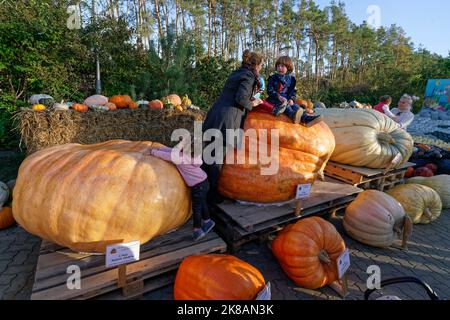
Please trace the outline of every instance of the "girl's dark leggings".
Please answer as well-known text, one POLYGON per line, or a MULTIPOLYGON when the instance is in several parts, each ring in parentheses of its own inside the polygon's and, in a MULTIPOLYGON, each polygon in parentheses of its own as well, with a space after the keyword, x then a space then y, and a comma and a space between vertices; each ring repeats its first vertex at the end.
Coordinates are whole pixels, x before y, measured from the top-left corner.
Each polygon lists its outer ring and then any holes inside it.
POLYGON ((206 220, 210 219, 210 215, 207 203, 207 195, 209 190, 209 186, 208 179, 205 179, 204 181, 192 187, 191 188, 192 205, 193 215, 194 228, 201 228, 201 219, 206 220))

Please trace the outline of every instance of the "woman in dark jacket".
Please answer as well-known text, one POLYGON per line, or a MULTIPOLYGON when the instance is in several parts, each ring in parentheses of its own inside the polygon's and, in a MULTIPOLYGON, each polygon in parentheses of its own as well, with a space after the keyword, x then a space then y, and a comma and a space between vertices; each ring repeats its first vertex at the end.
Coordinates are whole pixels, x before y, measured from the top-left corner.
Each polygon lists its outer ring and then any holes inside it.
MULTIPOLYGON (((225 147, 227 143, 226 138, 226 129, 243 129, 244 124, 247 113, 262 102, 260 99, 252 99, 253 95, 256 93, 260 86, 259 79, 259 72, 262 66, 262 55, 245 50, 243 54, 241 67, 233 72, 227 80, 219 97, 208 112, 205 120, 203 124, 203 133, 209 129, 217 129, 221 131, 225 147)), ((220 172, 220 164, 216 162, 212 164, 204 163, 203 168, 207 173, 211 188, 209 195, 209 200, 215 202, 220 202, 221 199, 217 192, 218 183, 220 172)), ((232 141, 228 143, 232 146, 232 141)))

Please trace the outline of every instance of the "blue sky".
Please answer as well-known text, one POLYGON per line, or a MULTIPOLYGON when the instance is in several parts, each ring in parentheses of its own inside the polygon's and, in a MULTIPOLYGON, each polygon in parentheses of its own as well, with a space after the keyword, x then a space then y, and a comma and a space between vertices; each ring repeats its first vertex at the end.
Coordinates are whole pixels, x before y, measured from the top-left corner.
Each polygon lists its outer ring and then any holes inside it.
MULTIPOLYGON (((376 5, 381 9, 381 26, 388 26, 395 24, 402 27, 415 45, 417 49, 420 43, 428 50, 445 56, 449 56, 450 46, 450 1, 446 0, 341 0, 345 5, 347 14, 352 21, 359 24, 368 19, 367 8, 372 5, 376 5)), ((314 0, 322 9, 330 3, 330 0, 314 0)))

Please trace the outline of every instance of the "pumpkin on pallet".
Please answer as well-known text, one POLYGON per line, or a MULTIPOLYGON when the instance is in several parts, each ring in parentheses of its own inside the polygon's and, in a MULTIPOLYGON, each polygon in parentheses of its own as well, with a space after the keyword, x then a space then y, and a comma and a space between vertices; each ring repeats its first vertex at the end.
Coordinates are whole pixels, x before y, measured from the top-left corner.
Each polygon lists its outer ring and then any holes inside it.
POLYGON ((335 144, 333 134, 326 124, 322 122, 310 128, 295 124, 284 114, 277 117, 267 113, 252 111, 247 116, 244 127, 244 132, 255 132, 256 138, 250 135, 242 140, 245 145, 244 165, 238 162, 238 150, 232 150, 228 158, 233 157, 234 163, 224 163, 221 171, 219 183, 219 192, 223 195, 230 198, 244 201, 268 203, 287 201, 294 198, 298 184, 312 183, 318 176, 323 178, 323 171, 329 158, 334 150, 335 144), (267 151, 272 150, 270 138, 272 128, 279 131, 279 141, 278 154, 271 155, 272 162, 268 163, 259 154, 252 163, 249 152, 254 146, 266 143, 260 134, 263 132, 267 133, 267 151), (262 174, 262 169, 267 167, 278 168, 275 174, 269 172, 262 174))
POLYGON ((416 223, 426 224, 435 220, 440 216, 442 209, 442 203, 439 194, 429 187, 418 184, 406 184, 397 186, 387 191, 387 193, 399 201, 402 206, 411 219, 413 223, 418 224, 416 223))
POLYGON ((338 279, 337 260, 341 254, 345 251, 345 244, 341 236, 333 225, 320 217, 313 217, 300 220, 294 224, 289 225, 278 234, 272 243, 272 250, 286 274, 297 284, 305 288, 312 289, 316 289, 331 284, 338 279))
POLYGON ((348 165, 372 168, 376 169, 387 168, 398 154, 402 158, 391 168, 397 168, 407 161, 411 156, 413 149, 413 140, 409 133, 399 127, 397 123, 385 115, 375 110, 367 109, 344 109, 332 108, 330 109, 320 109, 316 110, 317 114, 323 115, 324 120, 331 129, 334 135, 336 142, 336 147, 331 157, 331 161, 348 165))
POLYGON ((87 252, 104 252, 105 246, 114 243, 138 240, 143 243, 177 228, 185 223, 191 214, 190 192, 175 166, 163 160, 148 155, 150 147, 161 147, 161 144, 143 141, 114 140, 91 145, 71 144, 60 145, 37 151, 26 158, 21 165, 14 190, 13 213, 16 220, 25 230, 40 237, 76 251, 87 252))
POLYGON ((404 246, 406 246, 406 241, 412 231, 412 222, 399 202, 391 196, 383 192, 376 190, 367 190, 358 194, 356 199, 346 208, 343 223, 345 229, 349 236, 358 241, 365 244, 376 247, 389 247, 399 238, 403 235, 404 246))
POLYGON ((179 268, 176 275, 174 287, 174 296, 175 300, 254 300, 258 294, 265 286, 265 281, 263 276, 258 269, 247 263, 231 255, 214 254, 191 256, 184 259, 179 268))
POLYGON ((414 177, 407 180, 406 183, 411 183, 424 185, 429 187, 436 191, 439 195, 441 199, 442 203, 443 209, 447 209, 450 208, 450 175, 437 175, 430 177, 414 177))

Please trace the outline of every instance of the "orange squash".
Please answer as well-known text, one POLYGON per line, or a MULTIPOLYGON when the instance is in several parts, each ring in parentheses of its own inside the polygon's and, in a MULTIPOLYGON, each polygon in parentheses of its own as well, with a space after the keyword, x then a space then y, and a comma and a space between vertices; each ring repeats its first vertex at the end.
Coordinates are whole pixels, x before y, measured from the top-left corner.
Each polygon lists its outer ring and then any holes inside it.
POLYGON ((76 251, 89 252, 103 252, 107 244, 139 240, 142 244, 155 237, 166 233, 184 224, 191 215, 190 191, 175 166, 168 162, 148 155, 150 147, 157 147, 163 145, 146 141, 114 140, 91 145, 68 144, 51 147, 33 153, 23 161, 20 167, 14 190, 13 205, 13 213, 16 220, 28 232, 76 251))
POLYGON ((9 227, 14 224, 15 221, 13 216, 11 207, 0 207, 0 229, 5 229, 9 227))
POLYGON ((129 103, 129 108, 132 109, 138 109, 139 107, 139 106, 136 102, 132 101, 129 103))
POLYGON ((76 103, 72 105, 72 108, 77 111, 80 112, 87 112, 89 109, 90 108, 86 105, 76 103))
POLYGON ((109 110, 117 110, 117 108, 115 104, 111 102, 107 102, 105 106, 107 106, 109 110))
MULTIPOLYGON (((279 157, 274 161, 279 168, 274 175, 261 175, 261 167, 269 167, 268 163, 264 165, 258 155, 256 165, 249 161, 249 145, 259 145, 259 136, 255 139, 245 139, 245 164, 237 164, 237 151, 233 149, 235 162, 230 164, 225 163, 222 168, 219 183, 219 192, 223 195, 230 198, 245 201, 268 203, 286 201, 295 198, 297 184, 312 183, 317 176, 321 176, 324 168, 334 149, 335 145, 334 137, 328 126, 323 122, 309 128, 293 123, 287 116, 283 115, 276 117, 270 114, 254 111, 248 114, 244 128, 245 132, 250 129, 261 130, 267 130, 269 139, 271 129, 279 129, 279 157)), ((271 150, 270 141, 267 150, 271 150)))
POLYGON ((149 105, 149 109, 162 109, 164 108, 163 104, 161 100, 156 99, 151 101, 150 101, 149 105))
POLYGON ((127 108, 133 102, 130 96, 128 95, 116 95, 109 98, 109 102, 111 102, 115 104, 117 108, 127 108))
POLYGON ((205 255, 191 256, 184 259, 177 272, 174 287, 174 296, 175 300, 251 300, 255 299, 257 295, 265 286, 265 282, 264 278, 257 268, 231 255, 212 254, 205 255))
POLYGON ((176 106, 178 106, 182 104, 182 100, 181 99, 178 95, 174 94, 171 94, 167 96, 168 101, 175 107, 176 106))
POLYGON ((319 217, 312 217, 301 220, 294 224, 289 225, 279 233, 272 243, 272 250, 285 272, 294 282, 303 287, 310 289, 315 289, 320 288, 333 282, 338 279, 338 273, 336 263, 337 259, 344 251, 346 247, 342 238, 334 226, 330 223, 319 217))

